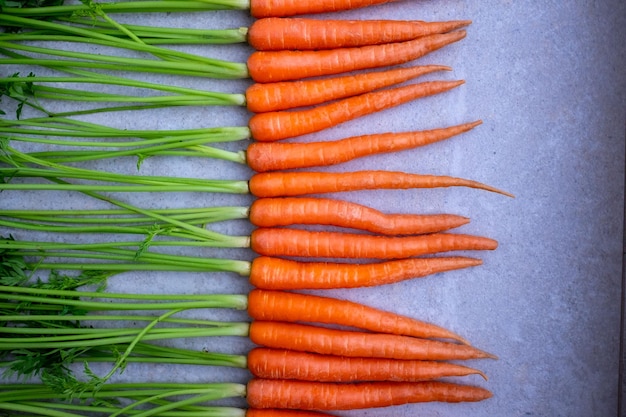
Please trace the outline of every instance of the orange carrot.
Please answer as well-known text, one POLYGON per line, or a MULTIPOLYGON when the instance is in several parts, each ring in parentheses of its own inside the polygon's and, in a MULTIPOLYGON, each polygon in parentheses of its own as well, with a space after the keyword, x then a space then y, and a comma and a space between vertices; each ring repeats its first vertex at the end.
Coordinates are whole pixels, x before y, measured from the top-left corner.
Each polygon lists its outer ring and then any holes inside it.
POLYGON ((473 402, 485 400, 491 397, 492 393, 484 388, 436 381, 410 382, 389 382, 333 383, 284 380, 253 379, 247 383, 247 401, 249 406, 257 408, 285 408, 307 410, 344 410, 391 406, 411 403, 434 402, 473 402))
POLYGON ((458 227, 469 222, 468 218, 456 215, 448 214, 419 215, 411 214, 386 214, 372 208, 351 202, 331 199, 299 197, 287 197, 285 198, 263 198, 255 200, 250 207, 249 218, 252 224, 258 227, 271 227, 303 224, 328 225, 362 230, 380 234, 393 235, 423 234, 443 231, 458 227))
POLYGON ((325 355, 281 349, 255 348, 248 353, 247 360, 247 368, 256 378, 301 380, 327 382, 389 381, 421 381, 439 379, 444 377, 463 376, 475 374, 480 375, 486 380, 485 374, 478 370, 464 366, 446 362, 434 361, 402 360, 394 359, 345 357, 330 355, 325 355))
POLYGON ((278 50, 314 50, 353 47, 408 41, 420 37, 435 34, 446 33, 469 25, 472 21, 466 20, 461 20, 441 22, 433 22, 398 20, 342 20, 320 19, 290 18, 266 18, 256 20, 248 29, 248 43, 257 50, 267 51, 278 50))
POLYGON ((250 246, 257 254, 268 256, 314 257, 331 258, 344 258, 395 259, 434 254, 451 251, 486 250, 495 250, 498 245, 495 240, 484 237, 461 234, 438 233, 414 236, 393 237, 321 231, 312 231, 296 229, 270 228, 258 228, 251 233, 250 246))
POLYGON ((420 58, 445 46, 463 39, 466 35, 464 29, 447 33, 424 36, 410 41, 367 46, 316 51, 256 51, 251 54, 247 61, 249 75, 254 81, 263 83, 292 80, 343 73, 366 69, 398 65, 420 58))
POLYGON ((267 321, 253 321, 250 326, 249 337, 252 342, 263 347, 285 349, 330 355, 353 357, 383 358, 409 360, 463 360, 491 358, 495 360, 495 356, 469 345, 425 339, 399 335, 342 330, 302 324, 267 321))
POLYGON ((278 258, 261 256, 255 258, 252 263, 249 279, 250 283, 258 288, 275 290, 319 289, 353 288, 379 286, 398 282, 409 279, 425 277, 434 274, 481 265, 483 261, 479 259, 464 257, 449 257, 415 258, 363 264, 320 262, 300 262, 278 258))
POLYGON ((358 74, 339 77, 308 80, 287 81, 270 83, 255 83, 246 90, 246 106, 252 112, 259 113, 289 109, 319 104, 333 100, 354 96, 407 81, 436 71, 451 70, 450 67, 438 65, 427 65, 358 74))
POLYGON ((462 343, 469 344, 464 338, 444 328, 408 317, 367 306, 362 304, 334 298, 280 291, 272 291, 255 289, 250 292, 248 298, 248 313, 254 320, 271 321, 320 323, 353 327, 374 332, 426 338, 451 339, 462 343))
POLYGON ((251 117, 248 124, 252 137, 258 141, 275 141, 299 136, 320 131, 357 118, 397 106, 416 99, 441 93, 452 89, 464 83, 464 81, 429 81, 385 90, 370 92, 347 98, 309 109, 289 111, 282 111, 268 112, 256 114, 251 117))
POLYGON ((330 141, 298 143, 258 142, 250 144, 246 152, 246 160, 249 167, 257 172, 332 165, 375 154, 405 150, 438 142, 471 130, 482 122, 481 120, 446 128, 423 131, 377 134, 358 136, 335 141, 330 141))
POLYGON ((275 17, 280 17, 298 15, 336 12, 355 9, 375 5, 387 3, 395 0, 250 0, 250 12, 251 16, 256 18, 275 17))
POLYGON ((262 198, 338 192, 375 189, 394 189, 427 188, 461 186, 485 190, 498 193, 512 197, 510 193, 495 188, 475 181, 447 176, 424 175, 390 171, 358 171, 354 172, 281 172, 258 173, 252 176, 249 182, 249 190, 254 196, 262 198))
POLYGON ((276 409, 260 409, 250 408, 246 410, 245 417, 335 417, 328 414, 318 412, 310 411, 298 410, 276 409))

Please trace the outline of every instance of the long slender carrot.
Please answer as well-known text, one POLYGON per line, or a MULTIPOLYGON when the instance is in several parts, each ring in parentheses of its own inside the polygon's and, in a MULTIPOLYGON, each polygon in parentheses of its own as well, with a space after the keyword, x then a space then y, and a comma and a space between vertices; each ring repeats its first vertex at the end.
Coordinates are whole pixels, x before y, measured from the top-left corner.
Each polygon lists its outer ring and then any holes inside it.
POLYGON ((253 321, 250 326, 249 336, 252 342, 263 347, 285 349, 315 353, 352 357, 362 357, 413 360, 463 360, 491 358, 495 360, 495 356, 469 345, 418 338, 406 336, 334 329, 324 327, 292 323, 265 321, 253 321))
POLYGON ((424 36, 410 41, 350 48, 340 48, 328 50, 312 51, 257 51, 252 53, 247 61, 247 66, 250 77, 256 82, 262 83, 292 80, 343 73, 366 69, 403 64, 422 57, 445 46, 463 39, 466 35, 466 30, 460 30, 447 33, 424 36))
POLYGON ((362 304, 334 298, 280 291, 274 291, 254 289, 248 294, 248 313, 254 320, 271 321, 319 323, 347 326, 379 333, 402 335, 424 338, 451 339, 462 343, 469 344, 464 338, 444 328, 405 316, 370 307, 362 304))
POLYGON ((469 222, 468 218, 461 216, 449 214, 418 215, 414 214, 387 214, 366 206, 342 200, 322 198, 293 197, 283 198, 261 198, 254 201, 250 206, 249 219, 252 224, 258 227, 272 227, 302 224, 328 225, 363 230, 378 234, 395 235, 423 234, 443 231, 458 227, 469 222))
POLYGON ((248 126, 255 140, 260 141, 275 141, 299 136, 320 131, 360 117, 384 110, 406 103, 410 101, 448 91, 464 83, 464 81, 430 81, 383 90, 370 92, 326 104, 309 109, 300 110, 268 112, 256 114, 250 118, 248 126))
POLYGON ((319 412, 311 411, 299 410, 277 409, 262 409, 248 408, 245 415, 247 417, 336 417, 329 414, 319 412))
POLYGON ((249 190, 255 196, 261 198, 326 193, 374 189, 400 189, 445 187, 460 186, 480 189, 497 193, 512 197, 510 193, 498 189, 475 181, 455 177, 414 174, 401 172, 372 170, 372 171, 338 172, 276 172, 260 173, 253 175, 249 181, 249 190))
POLYGON ((424 381, 456 376, 479 375, 486 379, 486 375, 477 369, 442 361, 430 361, 345 357, 330 355, 325 355, 281 349, 255 348, 247 354, 247 368, 256 378, 302 380, 309 381, 332 382, 385 381, 424 381))
POLYGON ((473 402, 485 400, 491 397, 492 393, 484 388, 436 381, 412 382, 390 382, 334 383, 282 380, 253 379, 247 383, 247 399, 249 406, 257 408, 273 408, 277 407, 306 410, 345 410, 392 406, 410 403, 433 402, 473 402))
POLYGON ((435 130, 376 134, 357 136, 334 141, 328 141, 297 143, 263 142, 255 142, 249 145, 246 151, 246 161, 250 168, 258 172, 333 165, 349 161, 358 158, 377 154, 410 149, 441 141, 468 131, 481 124, 482 120, 435 130))
POLYGON ((383 262, 358 264, 350 263, 310 262, 300 262, 278 258, 259 256, 254 259, 251 265, 249 279, 250 283, 258 288, 273 290, 324 289, 370 287, 390 284, 413 278, 420 278, 439 273, 482 265, 482 260, 466 257, 442 257, 402 259, 383 262))
POLYGON ((282 17, 306 14, 328 13, 349 10, 387 3, 394 0, 310 0, 306 1, 300 0, 250 0, 250 15, 256 18, 273 17, 282 17))
POLYGON ((288 81, 268 83, 255 83, 245 91, 247 110, 257 113, 282 110, 315 105, 338 99, 344 98, 361 94, 400 83, 437 71, 451 70, 450 67, 439 65, 426 65, 356 74, 338 77, 307 80, 288 81))
POLYGON ((248 43, 257 50, 263 51, 282 50, 315 50, 354 47, 407 41, 427 35, 446 33, 472 24, 470 20, 459 20, 439 22, 412 21, 406 20, 342 20, 295 18, 266 18, 257 20, 248 28, 248 43))

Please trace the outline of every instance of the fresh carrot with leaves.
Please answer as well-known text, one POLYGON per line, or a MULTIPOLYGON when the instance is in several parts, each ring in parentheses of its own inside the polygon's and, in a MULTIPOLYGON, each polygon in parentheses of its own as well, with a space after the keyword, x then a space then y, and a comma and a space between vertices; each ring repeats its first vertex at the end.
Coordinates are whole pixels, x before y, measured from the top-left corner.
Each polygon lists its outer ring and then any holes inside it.
POLYGON ((261 142, 282 140, 316 132, 333 127, 351 120, 407 103, 413 100, 445 92, 461 85, 465 81, 429 81, 420 83, 383 90, 370 92, 315 107, 311 109, 267 112, 253 115, 250 119, 248 125, 254 139, 261 142))
POLYGON ((251 54, 247 61, 248 72, 254 81, 264 83, 299 79, 345 73, 354 71, 401 64, 418 59, 445 46, 463 39, 466 35, 464 29, 443 34, 430 35, 404 42, 349 48, 343 48, 315 51, 256 51, 251 54))
POLYGON ((402 42, 429 35, 445 33, 462 28, 472 23, 468 20, 458 20, 442 22, 433 22, 402 20, 346 20, 291 18, 266 18, 256 20, 248 29, 248 43, 257 50, 263 51, 278 50, 317 50, 356 47, 371 45, 402 42))
POLYGON ((246 151, 246 163, 255 171, 262 172, 300 168, 324 166, 338 164, 362 157, 383 153, 405 150, 434 143, 469 131, 483 122, 479 121, 444 128, 422 131, 374 134, 358 136, 332 141, 296 143, 268 142, 255 142, 249 145, 246 151))
POLYGON ((491 397, 492 393, 484 388, 436 381, 414 382, 369 382, 346 384, 302 381, 252 379, 247 385, 246 397, 249 405, 255 408, 283 408, 309 410, 345 410, 392 406, 410 403, 433 402, 473 402, 485 400, 491 397))
POLYGON ((300 380, 326 382, 390 381, 421 381, 477 374, 487 379, 486 375, 477 369, 442 361, 399 360, 392 359, 349 357, 317 354, 280 349, 254 348, 248 354, 247 368, 256 378, 300 380))
POLYGON ((462 360, 496 358, 495 356, 470 345, 418 338, 408 336, 336 329, 332 329, 325 327, 283 322, 259 321, 253 321, 250 325, 249 335, 251 342, 264 347, 285 349, 330 355, 353 357, 381 358, 411 360, 462 360))

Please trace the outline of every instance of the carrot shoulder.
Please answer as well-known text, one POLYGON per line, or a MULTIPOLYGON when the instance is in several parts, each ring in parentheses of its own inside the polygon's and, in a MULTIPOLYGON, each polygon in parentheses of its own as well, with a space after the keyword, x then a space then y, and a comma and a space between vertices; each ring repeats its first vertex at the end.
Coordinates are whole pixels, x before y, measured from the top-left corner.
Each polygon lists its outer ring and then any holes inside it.
POLYGON ((481 120, 445 128, 422 131, 374 134, 357 136, 334 141, 329 141, 298 143, 264 142, 255 142, 250 144, 246 152, 246 161, 250 168, 258 172, 263 172, 299 168, 326 166, 338 164, 362 157, 410 149, 430 144, 447 139, 468 131, 481 124, 481 120))
POLYGON ((327 289, 369 287, 390 284, 409 279, 426 277, 434 274, 481 265, 482 260, 468 257, 437 257, 401 259, 382 262, 370 263, 302 262, 279 258, 260 256, 253 259, 249 279, 250 283, 256 287, 271 290, 327 289))
POLYGON ((256 18, 275 17, 282 17, 307 14, 311 14, 335 12, 360 8, 387 3, 395 0, 250 0, 250 15, 256 18))
POLYGON ((447 33, 424 36, 410 41, 349 48, 343 48, 315 51, 254 51, 247 60, 247 65, 250 77, 256 82, 263 83, 292 80, 344 73, 360 70, 397 65, 405 63, 420 58, 445 46, 463 39, 466 35, 464 29, 447 33))
POLYGON ((464 81, 430 81, 383 90, 370 92, 336 101, 309 109, 260 113, 252 116, 249 121, 249 127, 252 137, 258 141, 275 141, 299 136, 320 131, 360 117, 368 115, 406 103, 416 99, 425 97, 448 91, 464 83, 464 81))

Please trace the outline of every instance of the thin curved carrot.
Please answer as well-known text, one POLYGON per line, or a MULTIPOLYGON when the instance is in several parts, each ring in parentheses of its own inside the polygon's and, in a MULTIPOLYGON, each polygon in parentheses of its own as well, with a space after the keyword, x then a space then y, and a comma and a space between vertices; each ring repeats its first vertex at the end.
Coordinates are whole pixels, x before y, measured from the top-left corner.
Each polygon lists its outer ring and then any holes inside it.
POLYGON ((395 237, 334 232, 276 228, 258 228, 251 233, 250 246, 257 254, 268 256, 312 257, 333 258, 397 259, 434 254, 451 251, 486 250, 495 250, 498 245, 497 241, 489 238, 464 234, 438 233, 424 235, 395 237))
POLYGON ((268 112, 255 114, 250 119, 248 125, 253 138, 258 141, 275 141, 299 136, 320 131, 360 117, 384 110, 406 103, 413 100, 445 92, 463 84, 462 81, 430 81, 383 90, 370 92, 336 101, 309 109, 300 110, 268 112))
POLYGON ((248 29, 248 43, 257 50, 264 51, 291 50, 315 50, 354 47, 407 41, 420 37, 435 34, 446 33, 470 25, 471 20, 459 20, 439 22, 433 22, 402 20, 346 20, 291 18, 266 18, 256 20, 248 29))
POLYGON ((410 149, 441 141, 468 131, 483 123, 479 120, 474 122, 438 129, 422 131, 375 134, 352 137, 335 141, 328 141, 299 143, 255 142, 249 145, 246 152, 246 161, 249 167, 257 172, 263 172, 299 168, 334 165, 362 157, 378 154, 410 149))
POLYGON ((373 382, 351 383, 336 383, 282 380, 254 379, 247 383, 247 402, 251 407, 260 408, 274 408, 279 407, 306 410, 345 410, 392 406, 410 403, 435 402, 475 402, 484 400, 492 397, 492 392, 480 387, 434 381, 412 382, 373 382))
POLYGON ((374 358, 346 357, 311 353, 280 349, 254 348, 247 355, 247 368, 256 378, 275 379, 282 379, 329 382, 388 381, 421 381, 438 379, 446 377, 456 377, 472 375, 480 375, 486 380, 486 375, 479 370, 464 366, 443 361, 429 361, 374 358))
POLYGON ((245 417, 336 417, 329 414, 314 411, 294 410, 280 409, 274 408, 262 409, 250 408, 246 410, 245 417))
POLYGON ((253 321, 250 325, 249 336, 251 341, 259 346, 339 356, 379 358, 410 360, 461 360, 495 358, 495 356, 469 345, 425 339, 399 335, 332 329, 324 327, 292 323, 268 321, 253 321))
POLYGON ((320 225, 327 225, 362 230, 385 235, 406 235, 439 232, 458 227, 468 223, 469 219, 462 216, 447 214, 420 215, 412 214, 387 214, 366 206, 347 201, 323 198, 293 197, 283 198, 263 198, 255 200, 250 206, 249 215, 250 222, 257 227, 270 227, 285 226, 297 224, 320 225))
POLYGON ((379 333, 402 335, 431 339, 450 339, 461 343, 470 344, 464 338, 444 328, 405 316, 370 307, 362 304, 334 298, 280 291, 274 291, 255 289, 248 294, 248 313, 254 320, 273 321, 319 323, 352 327, 379 333))
POLYGON ((282 17, 307 14, 330 13, 366 7, 390 2, 395 0, 291 0, 250 0, 249 8, 251 16, 256 18, 275 17, 282 17))
POLYGON ((448 257, 414 258, 362 264, 326 262, 299 262, 291 260, 262 256, 254 258, 252 263, 249 278, 250 283, 258 288, 274 290, 321 289, 354 288, 378 286, 390 284, 413 278, 420 278, 439 273, 482 265, 482 260, 466 257, 448 257))
POLYGON ((466 35, 466 30, 460 30, 447 33, 424 36, 410 41, 358 47, 315 51, 254 51, 247 60, 248 73, 255 82, 263 83, 293 80, 344 73, 360 70, 398 65, 420 58, 445 46, 463 39, 466 35))
POLYGON ((455 177, 415 174, 400 172, 371 170, 373 171, 339 172, 278 172, 258 173, 252 176, 249 182, 249 190, 255 197, 262 198, 301 195, 375 189, 395 189, 428 188, 460 186, 485 190, 513 197, 510 193, 498 189, 475 181, 455 177))
POLYGON ((331 78, 263 83, 255 83, 246 90, 246 106, 251 112, 258 113, 290 109, 300 107, 311 106, 334 100, 357 95, 404 82, 436 71, 451 70, 450 67, 439 65, 427 65, 364 73, 331 78))

